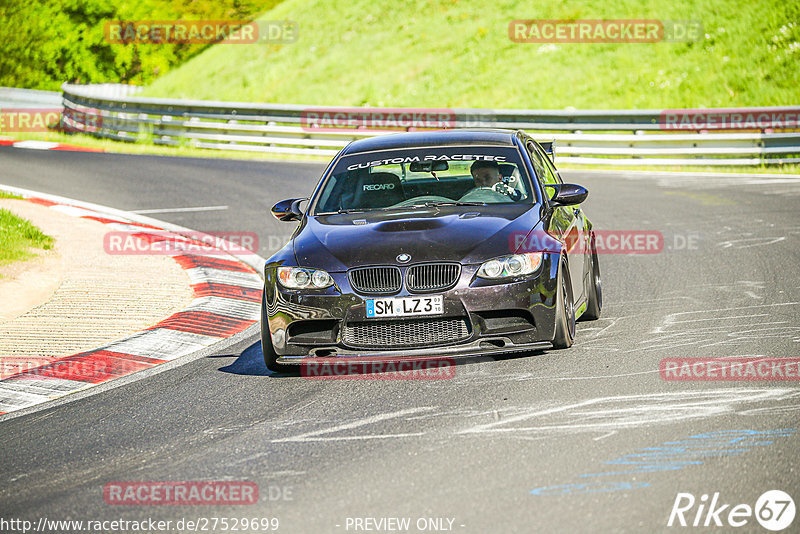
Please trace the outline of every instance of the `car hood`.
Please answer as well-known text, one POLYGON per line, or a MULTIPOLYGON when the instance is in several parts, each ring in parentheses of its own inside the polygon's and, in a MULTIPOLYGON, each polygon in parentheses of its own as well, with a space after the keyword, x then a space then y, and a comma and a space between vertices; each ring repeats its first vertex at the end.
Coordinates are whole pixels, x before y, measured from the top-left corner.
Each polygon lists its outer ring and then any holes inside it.
POLYGON ((410 263, 437 261, 453 261, 468 264, 480 263, 490 258, 512 253, 513 236, 522 232, 526 235, 540 219, 538 205, 503 205, 473 208, 449 207, 383 212, 339 214, 307 217, 292 241, 298 265, 323 269, 333 272, 340 272, 355 267, 380 264, 400 264, 396 257, 403 252, 411 256, 410 263))

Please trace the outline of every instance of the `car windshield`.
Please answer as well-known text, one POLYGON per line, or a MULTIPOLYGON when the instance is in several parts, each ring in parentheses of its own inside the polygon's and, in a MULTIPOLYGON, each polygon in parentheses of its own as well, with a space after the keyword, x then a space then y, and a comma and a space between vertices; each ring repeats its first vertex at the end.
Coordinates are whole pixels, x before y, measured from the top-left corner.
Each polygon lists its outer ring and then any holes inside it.
POLYGON ((351 212, 452 205, 478 205, 520 203, 532 204, 533 196, 529 178, 522 164, 518 150, 510 147, 456 146, 385 151, 351 155, 341 158, 324 184, 317 198, 315 214, 351 212))

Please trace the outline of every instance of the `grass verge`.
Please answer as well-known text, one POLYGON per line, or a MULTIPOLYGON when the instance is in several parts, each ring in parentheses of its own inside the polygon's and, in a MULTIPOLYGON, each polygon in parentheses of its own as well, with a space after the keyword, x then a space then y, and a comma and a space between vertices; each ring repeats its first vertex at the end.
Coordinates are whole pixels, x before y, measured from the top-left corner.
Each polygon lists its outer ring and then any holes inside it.
MULTIPOLYGON (((37 255, 30 249, 38 249, 49 250, 53 248, 54 240, 51 236, 46 235, 38 228, 28 221, 16 215, 7 209, 0 209, 0 266, 28 259, 37 255)), ((13 195, 0 191, 0 198, 20 198, 13 195)))

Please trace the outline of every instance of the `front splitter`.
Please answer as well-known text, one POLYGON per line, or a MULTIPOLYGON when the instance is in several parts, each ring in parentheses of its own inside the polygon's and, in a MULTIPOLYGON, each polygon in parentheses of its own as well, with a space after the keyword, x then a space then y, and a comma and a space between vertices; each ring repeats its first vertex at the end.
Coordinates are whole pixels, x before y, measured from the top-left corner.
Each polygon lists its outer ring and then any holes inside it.
POLYGON ((466 345, 446 346, 433 349, 429 348, 394 350, 385 350, 365 349, 361 350, 345 349, 337 346, 315 347, 312 352, 306 355, 288 356, 282 356, 277 359, 278 363, 286 365, 298 365, 319 359, 344 359, 356 363, 366 363, 391 359, 419 359, 464 358, 486 356, 496 356, 513 353, 544 350, 552 348, 552 342, 539 342, 524 344, 515 344, 506 338, 502 338, 503 346, 496 346, 493 342, 498 342, 501 338, 491 338, 491 340, 479 340, 466 345))

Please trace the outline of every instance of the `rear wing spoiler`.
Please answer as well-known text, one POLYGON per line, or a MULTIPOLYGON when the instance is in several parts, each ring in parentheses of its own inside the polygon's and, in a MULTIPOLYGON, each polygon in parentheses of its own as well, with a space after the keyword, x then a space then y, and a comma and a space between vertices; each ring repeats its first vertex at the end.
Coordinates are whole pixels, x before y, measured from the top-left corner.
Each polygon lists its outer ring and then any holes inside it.
POLYGON ((551 141, 547 142, 539 142, 540 145, 545 152, 546 154, 550 156, 551 160, 554 159, 555 143, 555 141, 551 141))

